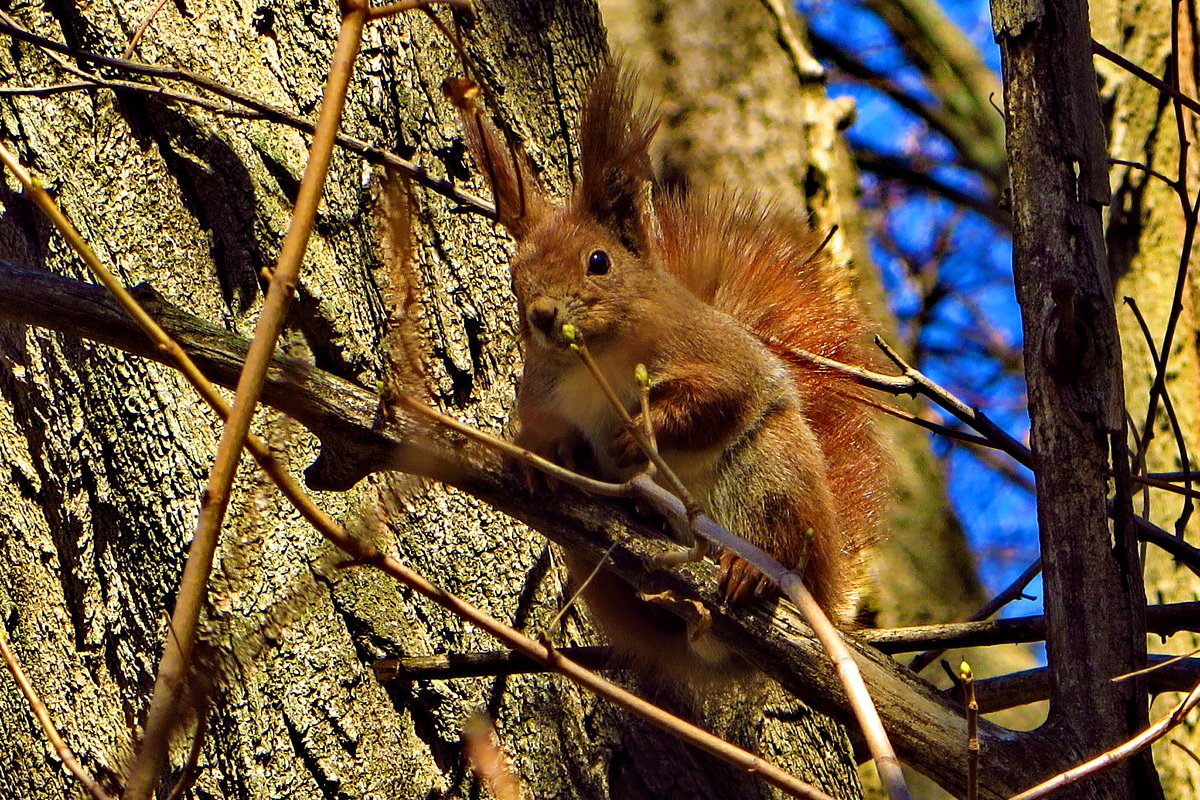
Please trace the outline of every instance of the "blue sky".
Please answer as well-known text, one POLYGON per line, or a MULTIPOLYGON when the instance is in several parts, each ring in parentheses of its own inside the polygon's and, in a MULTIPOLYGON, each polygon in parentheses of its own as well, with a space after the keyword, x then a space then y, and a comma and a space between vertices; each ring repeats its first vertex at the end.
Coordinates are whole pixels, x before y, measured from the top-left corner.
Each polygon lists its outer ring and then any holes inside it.
MULTIPOLYGON (((880 268, 893 309, 901 319, 901 335, 920 347, 922 371, 983 411, 1017 438, 1027 439, 1028 428, 1023 381, 993 356, 992 349, 1020 351, 1021 325, 1011 278, 1011 244, 1006 233, 981 216, 928 194, 912 193, 900 196, 869 175, 864 178, 864 205, 876 209, 877 233, 871 255, 880 268), (931 308, 914 341, 915 315, 921 310, 921 285, 896 252, 919 264, 929 257, 944 236, 936 279, 948 293, 931 308)), ((976 552, 983 579, 991 592, 1000 590, 1025 569, 1037 556, 1037 532, 1033 495, 967 450, 934 436, 935 451, 944 458, 948 470, 950 498, 976 552)), ((833 81, 830 94, 853 96, 859 111, 848 136, 876 151, 919 156, 944 165, 936 168, 940 178, 969 189, 978 179, 955 166, 952 146, 879 91, 858 84, 833 81)), ((840 0, 801 0, 800 6, 816 32, 856 53, 859 58, 921 97, 928 98, 917 71, 909 66, 888 29, 866 8, 840 0)), ((944 10, 982 50, 986 63, 999 70, 999 53, 992 39, 988 3, 975 0, 946 0, 944 10)), ((1011 603, 1005 616, 1040 612, 1040 578, 1027 591, 1039 601, 1011 603)))

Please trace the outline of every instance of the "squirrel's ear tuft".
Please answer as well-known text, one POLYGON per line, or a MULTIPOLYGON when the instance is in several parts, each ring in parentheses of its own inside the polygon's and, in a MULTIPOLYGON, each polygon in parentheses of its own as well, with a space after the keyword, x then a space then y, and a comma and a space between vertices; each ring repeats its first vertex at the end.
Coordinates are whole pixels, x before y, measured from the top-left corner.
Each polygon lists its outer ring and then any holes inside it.
POLYGON ((653 210, 651 206, 651 193, 654 177, 648 147, 657 127, 647 108, 635 105, 635 76, 620 64, 606 63, 594 78, 588 92, 580 123, 581 181, 575 196, 576 210, 594 218, 634 252, 643 253, 652 245, 653 210))
POLYGON ((481 113, 468 109, 461 111, 462 123, 466 142, 477 168, 489 179, 497 212, 496 221, 505 227, 519 241, 538 224, 549 208, 526 156, 517 146, 508 144, 491 123, 484 119, 481 113))

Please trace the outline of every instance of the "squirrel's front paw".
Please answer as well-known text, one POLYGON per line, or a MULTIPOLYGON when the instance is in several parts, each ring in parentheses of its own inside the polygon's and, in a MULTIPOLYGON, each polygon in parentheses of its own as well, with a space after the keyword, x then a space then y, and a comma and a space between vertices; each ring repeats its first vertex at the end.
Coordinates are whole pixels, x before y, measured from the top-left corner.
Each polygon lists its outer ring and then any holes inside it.
POLYGON ((727 550, 722 550, 719 556, 719 587, 727 603, 734 605, 743 605, 754 599, 768 594, 772 585, 766 577, 748 562, 727 550))

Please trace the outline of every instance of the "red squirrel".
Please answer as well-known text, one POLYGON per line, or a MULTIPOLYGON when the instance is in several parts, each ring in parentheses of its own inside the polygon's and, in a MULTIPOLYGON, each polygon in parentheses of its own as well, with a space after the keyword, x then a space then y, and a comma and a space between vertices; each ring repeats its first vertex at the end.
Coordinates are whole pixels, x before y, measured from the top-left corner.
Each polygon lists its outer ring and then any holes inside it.
MULTIPOLYGON (((644 363, 650 375, 649 412, 659 451, 709 516, 800 574, 809 590, 835 621, 851 621, 865 578, 864 556, 884 501, 883 454, 869 408, 855 398, 851 379, 802 359, 798 349, 850 364, 866 363, 866 323, 845 279, 820 253, 823 243, 800 219, 746 196, 727 191, 694 196, 665 193, 656 188, 648 147, 657 125, 633 100, 633 81, 620 67, 602 67, 588 91, 579 128, 581 175, 566 205, 553 205, 538 185, 524 156, 504 146, 493 129, 475 117, 466 120, 467 141, 479 168, 492 181, 499 221, 518 242, 511 266, 525 360, 517 401, 518 444, 561 463, 583 448, 600 477, 622 481, 644 466, 646 459, 580 358, 567 346, 562 325, 573 325, 634 419, 641 423, 635 364, 644 363)), ((682 623, 646 603, 622 580, 602 570, 583 593, 592 615, 619 648, 660 666, 704 654, 682 634, 682 623)), ((719 582, 726 598, 738 603, 762 592, 765 579, 744 561, 723 552, 719 582)), ((577 583, 591 573, 595 563, 568 552, 568 568, 577 583)))

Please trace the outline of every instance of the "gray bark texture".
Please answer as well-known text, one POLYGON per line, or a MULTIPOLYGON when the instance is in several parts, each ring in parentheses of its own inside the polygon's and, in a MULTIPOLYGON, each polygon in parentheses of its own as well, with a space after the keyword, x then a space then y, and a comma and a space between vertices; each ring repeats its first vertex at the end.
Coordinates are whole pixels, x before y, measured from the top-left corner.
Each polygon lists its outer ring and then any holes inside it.
MULTIPOLYGON (((471 711, 487 709, 531 797, 765 797, 768 790, 667 739, 551 675, 532 675, 379 685, 370 666, 379 657, 494 649, 487 636, 370 570, 334 568, 339 559, 248 463, 235 493, 212 583, 199 690, 212 698, 210 722, 191 798, 479 797, 460 747, 460 727, 471 711)), ((68 742, 91 772, 117 787, 144 712, 198 502, 220 426, 172 371, 118 352, 32 327, 0 324, 0 622, 68 742)), ((227 117, 126 93, 99 90, 2 99, 0 134, 50 189, 99 255, 128 285, 146 281, 172 303, 248 337, 260 305, 259 274, 276 257, 305 161, 306 137, 276 123, 227 117)), ((426 370, 414 390, 468 423, 499 433, 506 427, 519 365, 503 242, 484 219, 457 212, 451 200, 416 188, 410 317, 426 370)), ((318 494, 322 507, 428 577, 518 627, 537 630, 562 599, 559 560, 543 539, 463 494, 389 475, 371 477, 349 492, 318 494)), ((336 153, 283 349, 367 387, 381 378, 389 319, 398 316, 378 242, 377 173, 354 154, 336 153)), ((562 191, 569 184, 579 89, 605 47, 599 17, 589 3, 484 5, 467 39, 481 76, 500 102, 496 117, 523 142, 545 183, 562 191)), ((334 5, 270 1, 253 6, 212 2, 164 6, 137 47, 135 59, 192 70, 309 119, 315 115, 339 20, 334 5)), ((345 132, 412 158, 435 174, 469 179, 456 119, 437 86, 462 69, 438 31, 417 13, 369 25, 342 128, 345 132)), ((736 726, 765 756, 841 798, 858 794, 853 762, 843 729, 792 699, 772 697, 765 718, 736 726)), ((0 680, 0 796, 35 800, 79 796, 11 682, 0 680)), ((119 55, 148 9, 106 2, 21 9, 21 23, 42 35, 105 55, 119 55)), ((6 174, 1 190, 0 259, 81 278, 84 269, 6 174)), ((821 165, 836 141, 835 124, 821 116, 802 156, 814 162, 819 191, 839 201, 820 206, 822 225, 849 211, 853 189, 821 165)), ((314 460, 317 443, 288 418, 264 409, 256 428, 297 472, 314 460)), ((28 44, 14 44, 0 52, 0 68, 19 85, 52 85, 71 79, 28 44)), ((191 721, 184 719, 163 782, 172 784, 187 753, 191 721)), ((572 614, 556 642, 596 641, 584 619, 572 614)), ((719 698, 708 704, 717 723, 746 713, 719 698)))

